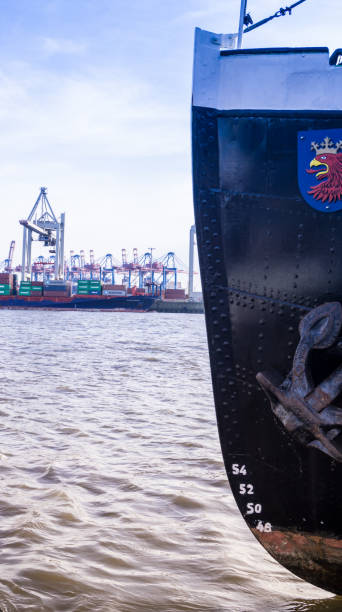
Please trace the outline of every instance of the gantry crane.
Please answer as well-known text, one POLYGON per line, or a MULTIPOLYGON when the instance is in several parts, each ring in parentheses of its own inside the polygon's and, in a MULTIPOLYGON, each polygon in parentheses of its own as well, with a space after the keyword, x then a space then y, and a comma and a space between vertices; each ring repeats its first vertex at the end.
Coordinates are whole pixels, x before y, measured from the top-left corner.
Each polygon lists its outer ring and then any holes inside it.
POLYGON ((101 277, 104 282, 108 282, 108 277, 110 280, 111 284, 115 285, 115 269, 118 267, 114 265, 113 261, 113 257, 111 253, 107 253, 104 257, 100 262, 101 270, 101 277))
POLYGON ((13 239, 10 244, 9 253, 8 258, 7 258, 0 263, 0 270, 6 272, 11 272, 12 270, 13 257, 15 245, 15 241, 13 239))
POLYGON ((60 221, 58 221, 47 198, 47 187, 41 187, 39 195, 27 219, 20 220, 20 223, 23 227, 23 241, 22 258, 21 277, 24 281, 26 273, 31 279, 32 271, 32 266, 31 253, 33 237, 33 233, 38 235, 38 241, 44 242, 44 246, 52 247, 49 253, 54 253, 54 273, 55 279, 62 279, 64 276, 64 239, 65 213, 61 214, 60 221))

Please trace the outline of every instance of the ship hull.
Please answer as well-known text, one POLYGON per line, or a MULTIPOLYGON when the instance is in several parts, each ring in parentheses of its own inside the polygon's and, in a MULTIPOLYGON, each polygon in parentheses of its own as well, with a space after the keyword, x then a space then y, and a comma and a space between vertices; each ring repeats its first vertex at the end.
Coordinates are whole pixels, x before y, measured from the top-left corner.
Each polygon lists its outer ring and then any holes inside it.
POLYGON ((155 301, 155 297, 149 296, 93 296, 89 297, 73 296, 65 298, 59 297, 50 298, 48 297, 43 297, 5 296, 0 296, 0 309, 38 309, 69 310, 93 309, 108 310, 149 311, 155 301))
MULTIPOLYGON (((267 394, 257 381, 258 373, 273 370, 289 387, 296 348, 300 341, 299 324, 307 314, 322 304, 342 301, 342 213, 318 212, 306 202, 298 187, 297 149, 298 133, 342 129, 342 114, 339 110, 265 109, 221 109, 195 104, 192 110, 194 201, 197 236, 214 395, 222 452, 231 488, 241 513, 252 532, 270 554, 291 571, 313 584, 342 595, 341 571, 342 567, 342 462, 315 447, 296 438, 277 417, 267 394)), ((311 362, 317 385, 341 363, 341 354, 321 351, 311 362)), ((341 405, 341 397, 336 397, 335 405, 341 405)))

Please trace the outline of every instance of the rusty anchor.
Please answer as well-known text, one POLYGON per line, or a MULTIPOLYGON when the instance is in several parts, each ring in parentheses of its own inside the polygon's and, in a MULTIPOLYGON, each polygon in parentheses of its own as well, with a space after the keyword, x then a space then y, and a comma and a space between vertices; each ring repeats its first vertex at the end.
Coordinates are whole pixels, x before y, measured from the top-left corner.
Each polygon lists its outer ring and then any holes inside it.
POLYGON ((326 349, 332 347, 337 341, 342 322, 342 308, 340 303, 336 302, 323 304, 311 310, 301 321, 299 327, 300 339, 294 355, 292 370, 284 380, 279 384, 280 377, 276 374, 263 373, 259 372, 256 376, 257 380, 270 401, 272 410, 288 432, 301 444, 318 449, 338 462, 342 462, 342 452, 334 441, 342 431, 342 409, 331 404, 342 391, 342 364, 336 369, 321 383, 315 387, 312 378, 308 360, 310 351, 318 349, 326 349))

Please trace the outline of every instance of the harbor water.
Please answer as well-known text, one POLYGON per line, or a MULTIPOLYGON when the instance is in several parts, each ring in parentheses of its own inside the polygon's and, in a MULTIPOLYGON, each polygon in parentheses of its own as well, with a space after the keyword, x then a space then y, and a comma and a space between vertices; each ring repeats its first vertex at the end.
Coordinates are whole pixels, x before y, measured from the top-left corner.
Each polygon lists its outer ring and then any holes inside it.
POLYGON ((1 311, 0 468, 0 534, 1 539, 0 612, 24 611, 109 612, 320 612, 336 612, 342 609, 342 599, 310 586, 280 567, 256 542, 238 512, 228 486, 220 452, 211 387, 204 319, 203 315, 148 313, 78 312, 24 311, 1 311))

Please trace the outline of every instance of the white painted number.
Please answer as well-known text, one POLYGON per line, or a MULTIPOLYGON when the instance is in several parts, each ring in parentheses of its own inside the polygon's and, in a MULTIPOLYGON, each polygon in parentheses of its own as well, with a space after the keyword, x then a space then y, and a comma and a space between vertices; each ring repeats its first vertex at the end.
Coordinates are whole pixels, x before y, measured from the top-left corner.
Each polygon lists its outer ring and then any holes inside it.
POLYGON ((245 465, 233 464, 232 465, 232 471, 233 475, 240 475, 238 474, 246 475, 247 473, 247 471, 245 465))
POLYGON ((253 495, 254 493, 254 488, 252 484, 242 484, 242 482, 239 486, 239 494, 242 495, 248 494, 249 495, 253 495))
POLYGON ((247 503, 247 509, 246 514, 248 515, 256 513, 259 514, 262 512, 262 505, 258 503, 257 504, 251 503, 247 503))
POLYGON ((258 523, 256 529, 257 529, 261 532, 271 532, 272 530, 272 526, 270 522, 263 523, 263 521, 258 521, 258 523))

